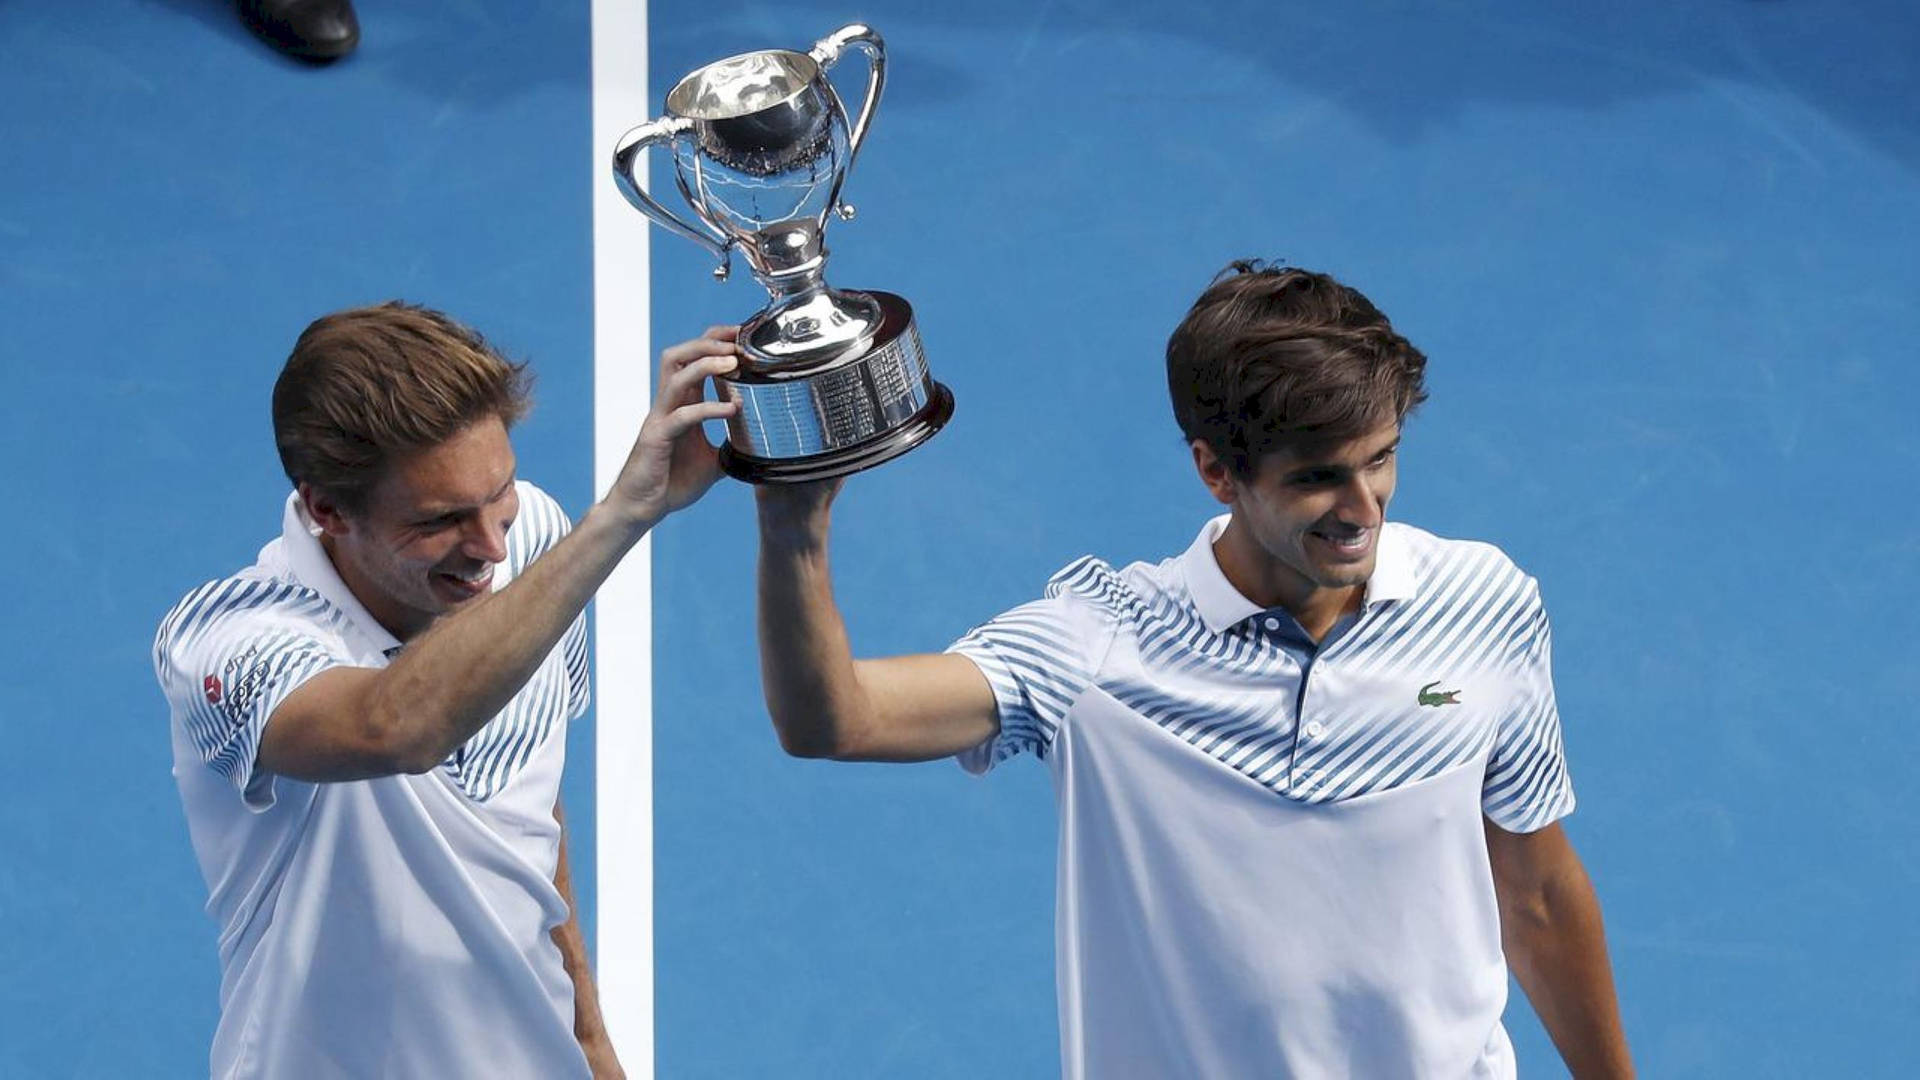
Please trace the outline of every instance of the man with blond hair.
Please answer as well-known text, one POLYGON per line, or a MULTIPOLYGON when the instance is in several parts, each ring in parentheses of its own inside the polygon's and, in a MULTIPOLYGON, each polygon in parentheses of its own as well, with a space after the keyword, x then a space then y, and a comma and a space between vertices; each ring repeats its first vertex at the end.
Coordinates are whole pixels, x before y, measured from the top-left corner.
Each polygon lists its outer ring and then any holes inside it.
POLYGON ((800 756, 907 762, 951 757, 976 774, 1028 753, 1049 766, 1059 810, 1056 941, 1062 1072, 1068 1078, 1512 1078, 1516 1065, 1501 1021, 1510 963, 1575 1077, 1630 1076, 1595 892, 1557 821, 1573 808, 1551 678, 1549 630, 1535 581, 1489 544, 1445 539, 1387 518, 1404 418, 1423 400, 1425 359, 1362 294, 1320 273, 1236 263, 1199 298, 1170 339, 1165 357, 1173 411, 1201 483, 1229 512, 1206 522, 1184 554, 1120 568, 1087 556, 1059 571, 1040 598, 987 621, 940 654, 855 661, 831 591, 826 550, 833 485, 761 490, 760 641, 767 703, 784 747, 800 756))
POLYGON ((730 415, 734 406, 703 400, 704 380, 735 365, 732 331, 721 328, 662 353, 659 391, 621 474, 575 528, 550 496, 519 478, 508 432, 528 407, 528 376, 472 331, 435 311, 392 302, 321 317, 300 336, 272 393, 275 441, 290 484, 281 533, 250 567, 192 590, 162 621, 154 646, 155 669, 171 706, 174 771, 220 937, 221 1017, 210 1055, 211 1074, 220 1078, 615 1077, 623 1074, 602 1022, 571 897, 559 796, 567 726, 590 700, 583 607, 624 555, 655 523, 703 495, 720 473, 700 422, 730 415))

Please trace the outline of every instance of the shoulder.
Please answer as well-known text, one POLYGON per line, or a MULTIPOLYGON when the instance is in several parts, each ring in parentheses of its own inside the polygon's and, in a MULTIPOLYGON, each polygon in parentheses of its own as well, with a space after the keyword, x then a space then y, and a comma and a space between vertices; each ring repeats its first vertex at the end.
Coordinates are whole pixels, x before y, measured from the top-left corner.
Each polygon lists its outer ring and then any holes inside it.
POLYGON ((507 535, 510 564, 516 572, 553 546, 570 531, 572 523, 565 511, 555 499, 538 486, 528 481, 520 480, 515 482, 519 503, 519 511, 507 535))
POLYGON ((343 615, 318 592, 297 582, 270 574, 257 567, 205 583, 187 593, 162 619, 156 635, 156 647, 180 645, 202 635, 212 628, 237 623, 298 629, 336 631, 343 625, 343 615))
POLYGON ((1135 562, 1117 570, 1107 561, 1090 555, 1071 562, 1050 578, 1045 591, 1046 598, 1078 612, 1083 620, 1109 627, 1158 621, 1172 611, 1185 608, 1185 582, 1178 570, 1178 558, 1155 563, 1135 562))
POLYGON ((1108 562, 1088 554, 1073 561, 1054 574, 1047 583, 1044 594, 1050 600, 1061 600, 1095 609, 1113 615, 1120 615, 1140 603, 1139 586, 1144 583, 1136 579, 1140 564, 1131 565, 1124 571, 1118 571, 1108 562))
POLYGON ((1536 579, 1516 564, 1509 555, 1496 545, 1485 541, 1444 537, 1405 523, 1389 522, 1385 527, 1406 552, 1417 575, 1422 593, 1436 593, 1443 597, 1457 599, 1486 594, 1510 594, 1530 605, 1538 605, 1538 585, 1536 579))
POLYGON ((191 673, 214 664, 297 640, 316 641, 329 648, 344 651, 345 616, 315 590, 256 566, 231 576, 207 582, 186 594, 161 620, 153 644, 154 664, 164 685, 182 672, 191 673))

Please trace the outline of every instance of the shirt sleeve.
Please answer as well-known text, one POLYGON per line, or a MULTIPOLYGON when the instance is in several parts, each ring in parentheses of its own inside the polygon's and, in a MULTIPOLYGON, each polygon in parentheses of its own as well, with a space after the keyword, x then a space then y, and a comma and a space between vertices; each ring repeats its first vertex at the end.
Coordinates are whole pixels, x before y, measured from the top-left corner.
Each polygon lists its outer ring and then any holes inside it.
MULTIPOLYGON (((543 490, 527 481, 520 481, 521 514, 508 538, 509 554, 515 576, 571 532, 571 521, 559 503, 543 490)), ((561 642, 568 683, 567 716, 569 721, 579 719, 591 705, 591 683, 586 615, 584 611, 569 627, 561 642)))
POLYGON ((1537 832, 1573 811, 1575 799, 1567 769, 1551 671, 1551 628, 1534 584, 1529 581, 1530 610, 1517 645, 1514 700, 1501 718, 1482 790, 1483 813, 1509 833, 1537 832))
POLYGON ((309 618, 329 610, 319 596, 302 587, 274 581, 227 580, 201 588, 181 603, 162 625, 153 648, 156 671, 174 716, 205 765, 230 782, 249 807, 260 810, 272 804, 271 777, 256 768, 261 735, 276 708, 294 691, 320 672, 351 663, 342 646, 317 630, 309 618))
POLYGON ((563 641, 564 657, 568 681, 568 721, 577 720, 590 708, 592 698, 588 651, 587 620, 584 611, 570 627, 563 641))
POLYGON ((566 512, 553 497, 531 482, 520 480, 516 485, 520 503, 519 513, 506 538, 509 562, 516 576, 536 559, 554 546, 571 531, 571 521, 566 512))
POLYGON ((978 776, 1018 753, 1031 752, 1043 759, 1049 756, 1057 728, 1080 695, 1093 683, 1117 623, 1101 604, 1089 602, 1088 591, 1097 595, 1104 590, 1087 586, 1112 577, 1112 570, 1096 560, 1084 559, 1055 576, 1044 598, 1015 608, 970 631, 945 651, 970 658, 988 679, 996 700, 1000 729, 993 738, 956 756, 962 767, 978 776))

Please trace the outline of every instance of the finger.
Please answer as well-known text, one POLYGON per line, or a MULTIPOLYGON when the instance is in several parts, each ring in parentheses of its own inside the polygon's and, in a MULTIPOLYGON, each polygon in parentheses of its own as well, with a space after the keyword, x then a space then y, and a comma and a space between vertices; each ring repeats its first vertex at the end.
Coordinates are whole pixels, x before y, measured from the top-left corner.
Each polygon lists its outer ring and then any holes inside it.
POLYGON ((663 377, 704 356, 733 355, 737 351, 731 339, 704 336, 688 341, 679 343, 664 350, 661 355, 661 372, 663 377))
POLYGON ((701 401, 674 409, 664 417, 664 430, 669 439, 675 439, 698 427, 706 421, 728 419, 739 411, 739 403, 730 401, 701 401))
MULTIPOLYGON (((737 359, 728 356, 702 358, 677 372, 668 379, 657 400, 662 412, 700 401, 709 396, 705 391, 705 381, 732 373, 738 366, 737 359)), ((711 397, 718 398, 724 396, 716 391, 711 397)))
POLYGON ((693 362, 707 356, 736 355, 736 348, 732 343, 705 337, 674 345, 661 353, 661 374, 663 378, 693 362))
POLYGON ((733 371, 738 367, 738 358, 730 354, 699 358, 667 377, 657 399, 663 409, 671 409, 702 399, 702 385, 706 379, 733 371))
POLYGON ((740 327, 736 325, 715 325, 707 328, 703 333, 704 338, 721 341, 732 342, 737 340, 740 327))
POLYGON ((703 398, 702 386, 705 379, 730 372, 738 366, 738 358, 731 354, 695 356, 684 366, 663 375, 661 384, 654 398, 654 411, 663 413, 680 406, 703 398))

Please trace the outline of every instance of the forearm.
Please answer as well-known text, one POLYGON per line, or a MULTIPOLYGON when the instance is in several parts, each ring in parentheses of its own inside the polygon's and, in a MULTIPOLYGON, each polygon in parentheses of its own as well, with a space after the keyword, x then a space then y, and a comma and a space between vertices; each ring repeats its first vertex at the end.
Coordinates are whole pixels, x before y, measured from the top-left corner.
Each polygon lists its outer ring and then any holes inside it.
POLYGON ((1634 1074, 1620 1017, 1597 895, 1583 869, 1546 881, 1534 895, 1502 905, 1503 940, 1510 965, 1575 1080, 1627 1078, 1634 1074))
POLYGON ((597 505, 566 538, 535 560, 504 588, 441 620, 406 646, 373 686, 368 711, 384 732, 384 741, 398 758, 433 765, 462 744, 506 705, 529 680, 616 565, 646 531, 647 523, 625 519, 597 505))
POLYGON ((845 627, 832 595, 827 548, 827 532, 824 510, 816 522, 792 523, 761 513, 762 540, 758 568, 758 629, 764 690, 770 714, 785 750, 798 756, 831 756, 843 749, 850 728, 856 726, 869 706, 858 679, 845 627))

